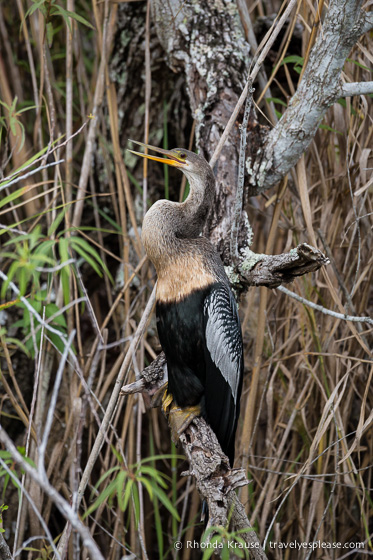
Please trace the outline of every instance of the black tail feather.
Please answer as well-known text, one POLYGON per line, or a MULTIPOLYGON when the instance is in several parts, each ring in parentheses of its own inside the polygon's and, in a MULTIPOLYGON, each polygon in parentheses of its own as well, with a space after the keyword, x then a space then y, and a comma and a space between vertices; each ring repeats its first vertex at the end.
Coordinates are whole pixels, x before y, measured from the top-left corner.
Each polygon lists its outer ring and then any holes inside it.
POLYGON ((201 519, 204 525, 204 528, 206 528, 209 518, 209 512, 207 502, 206 500, 203 500, 202 504, 201 519))

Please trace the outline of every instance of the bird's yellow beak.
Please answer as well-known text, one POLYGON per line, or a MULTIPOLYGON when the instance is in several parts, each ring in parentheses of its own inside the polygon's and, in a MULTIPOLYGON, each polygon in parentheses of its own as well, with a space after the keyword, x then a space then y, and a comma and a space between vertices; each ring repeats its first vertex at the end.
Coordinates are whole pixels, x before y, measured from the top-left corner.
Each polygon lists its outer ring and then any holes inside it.
POLYGON ((138 152, 128 149, 128 151, 136 155, 149 159, 161 162, 171 166, 177 167, 179 168, 185 166, 186 162, 185 159, 178 158, 177 154, 171 151, 149 145, 138 141, 130 140, 130 142, 144 147, 145 148, 149 149, 158 153, 164 154, 167 157, 160 157, 138 152))

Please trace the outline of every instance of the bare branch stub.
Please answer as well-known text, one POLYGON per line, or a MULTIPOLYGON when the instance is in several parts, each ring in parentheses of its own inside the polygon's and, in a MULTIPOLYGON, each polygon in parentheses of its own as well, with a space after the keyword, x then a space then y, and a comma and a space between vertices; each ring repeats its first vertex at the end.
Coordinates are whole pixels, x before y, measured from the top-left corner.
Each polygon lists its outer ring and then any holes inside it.
POLYGON ((329 259, 318 249, 311 246, 306 243, 302 243, 287 253, 276 255, 255 254, 248 249, 240 263, 233 268, 232 281, 244 290, 251 286, 265 286, 269 288, 275 288, 282 284, 291 282, 297 277, 310 272, 314 272, 329 263, 329 259))

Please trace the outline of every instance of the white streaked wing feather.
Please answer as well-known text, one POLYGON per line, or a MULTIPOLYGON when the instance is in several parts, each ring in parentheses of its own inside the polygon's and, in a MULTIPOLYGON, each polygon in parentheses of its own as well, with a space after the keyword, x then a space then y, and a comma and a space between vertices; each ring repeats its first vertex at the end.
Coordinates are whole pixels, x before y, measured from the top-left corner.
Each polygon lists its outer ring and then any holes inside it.
POLYGON ((229 385, 231 389, 235 404, 236 404, 240 376, 242 355, 242 342, 240 326, 236 305, 232 295, 227 287, 221 286, 213 291, 205 300, 204 312, 207 317, 206 330, 206 344, 212 359, 229 385))

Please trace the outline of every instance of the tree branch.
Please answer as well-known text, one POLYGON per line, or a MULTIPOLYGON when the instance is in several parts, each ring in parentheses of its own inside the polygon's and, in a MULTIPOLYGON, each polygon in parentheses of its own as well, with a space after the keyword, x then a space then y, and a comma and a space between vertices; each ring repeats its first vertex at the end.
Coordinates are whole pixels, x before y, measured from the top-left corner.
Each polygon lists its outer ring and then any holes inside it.
POLYGON ((4 538, 3 533, 0 532, 0 558, 3 560, 13 560, 13 557, 7 544, 4 538))
POLYGON ((353 316, 332 311, 320 305, 314 303, 308 300, 289 290, 282 286, 279 286, 277 289, 292 298, 307 306, 312 308, 323 313, 324 314, 329 315, 335 318, 347 321, 359 323, 367 323, 373 326, 373 319, 368 316, 365 317, 353 316))
POLYGON ((234 288, 240 292, 251 286, 265 286, 269 288, 277 288, 280 284, 292 282, 296 277, 310 272, 314 272, 323 266, 329 263, 329 259, 319 250, 305 243, 299 245, 288 253, 273 255, 257 254, 253 252, 248 248, 241 252, 241 259, 239 263, 233 267, 226 267, 227 272, 234 288))
POLYGON ((361 33, 364 34, 373 29, 373 12, 363 12, 361 16, 362 26, 361 33))
POLYGON ((284 114, 279 122, 269 133, 264 144, 261 156, 253 155, 246 160, 246 167, 248 174, 247 183, 251 195, 257 194, 275 185, 294 166, 310 144, 328 108, 341 96, 340 75, 346 59, 355 43, 371 23, 371 17, 361 10, 362 0, 331 0, 322 28, 311 51, 308 63, 301 81, 284 114))
POLYGON ((339 92, 339 97, 348 97, 356 95, 364 95, 373 93, 373 81, 368 82, 360 82, 346 83, 341 86, 339 92))

